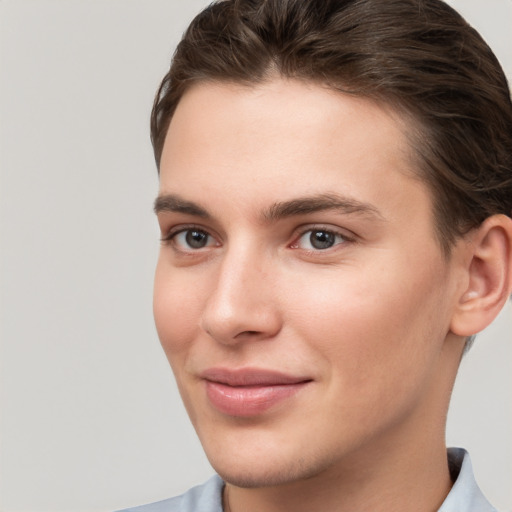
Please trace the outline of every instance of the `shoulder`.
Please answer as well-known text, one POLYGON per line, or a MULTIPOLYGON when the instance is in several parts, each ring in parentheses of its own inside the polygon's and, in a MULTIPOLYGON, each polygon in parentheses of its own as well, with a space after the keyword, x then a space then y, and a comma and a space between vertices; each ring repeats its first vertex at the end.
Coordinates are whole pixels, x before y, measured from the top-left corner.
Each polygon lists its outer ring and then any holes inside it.
POLYGON ((222 491, 224 484, 221 478, 217 474, 203 484, 192 488, 183 494, 178 496, 161 501, 149 504, 123 510, 117 512, 216 512, 222 512, 222 491))

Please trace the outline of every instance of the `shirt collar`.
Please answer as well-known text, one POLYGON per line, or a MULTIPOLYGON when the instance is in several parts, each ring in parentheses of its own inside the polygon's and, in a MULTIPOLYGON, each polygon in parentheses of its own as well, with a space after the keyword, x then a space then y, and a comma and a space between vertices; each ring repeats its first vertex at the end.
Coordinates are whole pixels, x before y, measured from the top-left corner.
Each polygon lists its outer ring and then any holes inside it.
POLYGON ((473 472, 471 461, 468 452, 461 448, 448 448, 448 460, 452 477, 455 482, 450 492, 438 512, 497 512, 495 508, 489 503, 477 485, 473 472))

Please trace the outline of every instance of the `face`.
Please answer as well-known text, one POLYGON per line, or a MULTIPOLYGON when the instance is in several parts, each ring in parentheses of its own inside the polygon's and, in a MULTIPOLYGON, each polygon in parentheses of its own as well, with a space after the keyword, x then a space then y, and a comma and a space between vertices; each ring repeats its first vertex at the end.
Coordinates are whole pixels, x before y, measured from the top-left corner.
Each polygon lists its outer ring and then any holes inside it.
POLYGON ((159 197, 155 205, 163 239, 155 278, 154 311, 159 337, 173 369, 185 406, 213 467, 228 481, 243 486, 275 485, 354 468, 354 464, 375 463, 375 454, 419 444, 435 431, 442 432, 450 385, 445 339, 449 330, 451 305, 455 288, 452 265, 443 255, 436 238, 429 191, 414 175, 405 134, 407 127, 393 113, 368 100, 346 96, 317 85, 277 79, 253 88, 226 84, 197 84, 179 102, 168 132, 161 161, 159 197))

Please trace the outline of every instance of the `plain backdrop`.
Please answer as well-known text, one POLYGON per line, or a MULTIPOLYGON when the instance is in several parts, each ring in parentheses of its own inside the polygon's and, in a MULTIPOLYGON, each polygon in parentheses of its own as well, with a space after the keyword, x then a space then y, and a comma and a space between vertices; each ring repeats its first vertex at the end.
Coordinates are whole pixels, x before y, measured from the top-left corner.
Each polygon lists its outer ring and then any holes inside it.
MULTIPOLYGON (((102 512, 170 497, 205 479, 212 473, 182 407, 151 320, 152 277, 158 246, 158 233, 151 207, 158 183, 148 136, 149 111, 158 82, 166 71, 174 47, 191 17, 208 2, 201 0, 5 0, 0 2, 0 318, 1 352, 0 511, 5 512, 102 512)), ((471 452, 478 480, 488 497, 503 510, 512 511, 512 309, 509 303, 497 322, 482 335, 462 365, 449 417, 448 444, 467 447, 471 452)), ((452 1, 485 36, 512 77, 512 2, 508 0, 456 0, 452 1)))

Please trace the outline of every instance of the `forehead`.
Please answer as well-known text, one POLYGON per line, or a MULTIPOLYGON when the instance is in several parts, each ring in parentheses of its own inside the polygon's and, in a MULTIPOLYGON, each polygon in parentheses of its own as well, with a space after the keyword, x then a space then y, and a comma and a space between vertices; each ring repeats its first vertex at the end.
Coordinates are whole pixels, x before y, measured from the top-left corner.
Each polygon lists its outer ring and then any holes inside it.
POLYGON ((347 95, 318 84, 294 80, 277 79, 254 87, 223 83, 200 83, 190 88, 181 100, 171 121, 162 153, 160 190, 162 194, 176 193, 187 199, 204 201, 214 206, 224 198, 241 207, 267 208, 269 203, 287 201, 306 194, 336 193, 389 210, 391 214, 399 202, 404 188, 415 189, 418 194, 427 194, 426 188, 415 176, 412 153, 406 134, 409 129, 408 123, 393 110, 368 99, 347 95))
MULTIPOLYGON (((374 144, 381 142, 390 149, 409 152, 404 135, 410 132, 409 119, 386 104, 381 104, 371 99, 343 93, 325 85, 310 81, 280 78, 276 78, 254 86, 223 82, 199 82, 188 89, 180 100, 170 124, 167 139, 180 134, 201 137, 206 135, 202 142, 217 142, 227 146, 232 138, 223 140, 224 134, 236 130, 236 142, 242 142, 243 137, 264 142, 274 141, 276 145, 284 143, 284 138, 294 139, 298 142, 305 138, 321 137, 323 144, 334 143, 338 144, 349 138, 364 141, 371 137, 374 144), (351 122, 350 130, 341 130, 340 122, 351 122), (373 136, 379 131, 379 138, 373 136), (337 130, 332 130, 338 123, 337 130)), ((165 144, 168 153, 171 144, 165 144)))

